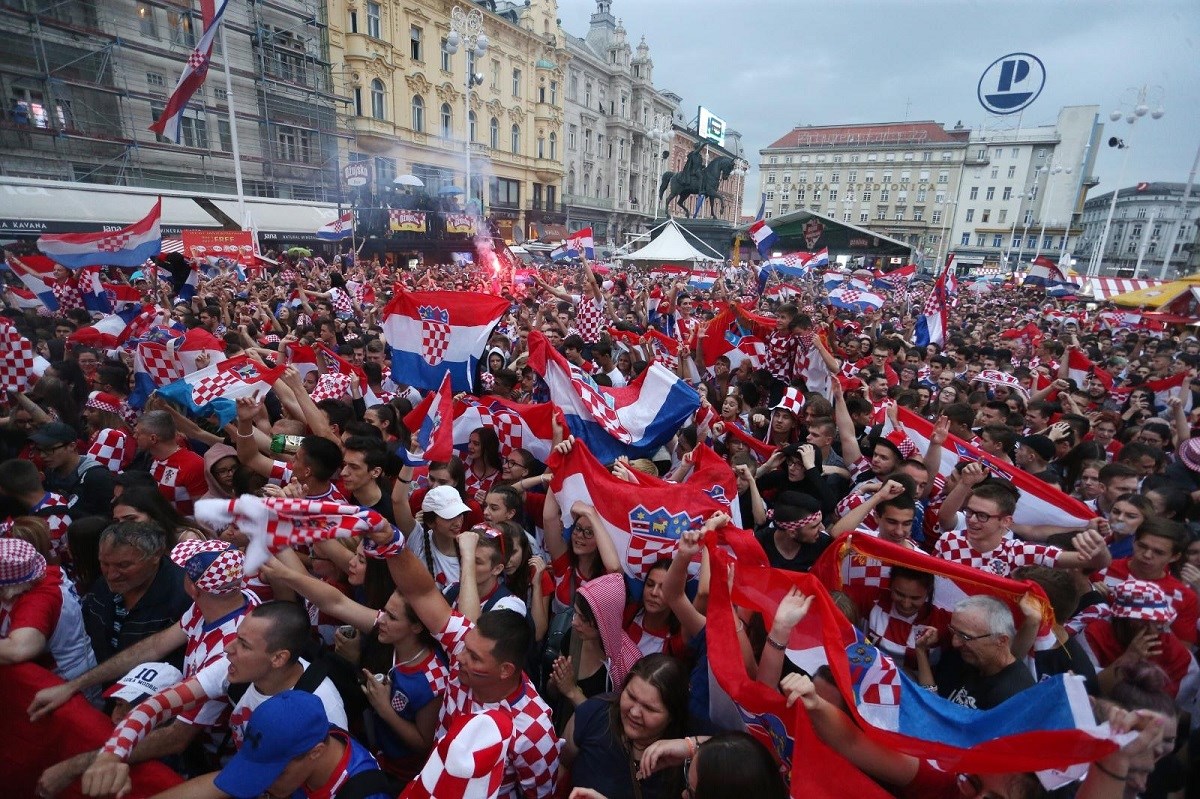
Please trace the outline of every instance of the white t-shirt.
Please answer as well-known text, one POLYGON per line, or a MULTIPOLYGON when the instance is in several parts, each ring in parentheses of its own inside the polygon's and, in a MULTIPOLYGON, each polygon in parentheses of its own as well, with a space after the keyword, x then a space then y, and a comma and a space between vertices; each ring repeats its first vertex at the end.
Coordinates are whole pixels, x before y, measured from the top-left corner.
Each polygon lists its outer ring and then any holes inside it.
MULTIPOLYGON (((456 556, 443 554, 436 546, 432 546, 432 560, 434 568, 433 575, 439 589, 444 591, 447 587, 459 581, 460 577, 460 563, 456 556)), ((416 521, 414 528, 407 538, 407 546, 422 564, 428 564, 426 554, 427 546, 433 534, 427 536, 420 521, 416 521)))
MULTIPOLYGON (((229 721, 234 746, 241 748, 245 728, 253 711, 269 697, 261 693, 252 682, 235 706, 229 721)), ((210 697, 226 697, 229 687, 228 671, 229 663, 227 656, 200 670, 194 677, 210 697)), ((327 676, 313 693, 322 701, 330 724, 347 730, 348 722, 342 699, 331 680, 327 676)), ((299 663, 305 670, 311 664, 300 658, 299 663)))

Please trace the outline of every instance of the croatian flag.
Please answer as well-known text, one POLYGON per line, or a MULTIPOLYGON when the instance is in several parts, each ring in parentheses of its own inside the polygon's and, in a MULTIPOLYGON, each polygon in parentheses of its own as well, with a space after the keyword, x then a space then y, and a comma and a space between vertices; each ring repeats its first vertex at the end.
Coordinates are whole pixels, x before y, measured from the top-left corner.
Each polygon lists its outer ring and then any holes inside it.
MULTIPOLYGON (((1020 525, 1050 525, 1078 529, 1086 526, 1097 514, 1085 504, 1015 466, 999 462, 976 447, 953 435, 948 435, 941 451, 941 460, 936 472, 944 479, 949 477, 960 460, 975 461, 984 464, 992 474, 1011 481, 1020 493, 1013 517, 1014 523, 1020 525)), ((934 424, 901 406, 898 410, 900 425, 922 454, 928 451, 934 424)))
MULTIPOLYGON (((730 359, 731 368, 736 370, 742 361, 749 359, 754 367, 758 368, 762 365, 766 351, 765 343, 760 337, 750 334, 748 328, 742 325, 733 310, 732 305, 719 312, 703 329, 698 338, 699 353, 705 366, 712 367, 718 357, 724 355, 730 359)), ((771 324, 775 321, 764 317, 754 317, 755 321, 760 321, 764 324, 771 324)))
POLYGON ((915 265, 909 264, 898 269, 885 273, 877 269, 874 275, 874 288, 889 292, 894 291, 902 286, 906 286, 914 275, 916 270, 915 265))
POLYGON ((1077 285, 1072 283, 1057 264, 1044 256, 1040 256, 1032 260, 1029 272, 1022 283, 1028 285, 1044 286, 1050 288, 1061 286, 1069 286, 1074 289, 1078 289, 1077 285))
POLYGON ((37 298, 43 306, 52 312, 57 312, 60 308, 51 286, 56 280, 53 273, 54 267, 54 262, 43 256, 34 256, 21 259, 9 254, 6 262, 8 267, 24 283, 30 294, 37 298))
POLYGON ((761 199, 755 222, 749 227, 748 232, 758 251, 764 258, 768 257, 771 247, 778 242, 779 237, 765 221, 765 208, 766 196, 764 192, 761 199))
MULTIPOLYGON (((199 286, 200 275, 200 271, 198 267, 194 266, 189 270, 188 276, 180 287, 178 293, 178 299, 185 302, 190 302, 195 296, 199 286)), ((244 280, 239 282, 245 282, 244 280)))
POLYGON ((829 304, 844 310, 863 311, 880 309, 884 303, 884 299, 880 296, 871 292, 852 287, 844 287, 835 289, 829 293, 828 298, 829 304))
POLYGON ((221 0, 220 4, 216 6, 212 20, 207 23, 202 36, 188 58, 186 66, 175 88, 158 119, 150 126, 150 130, 178 144, 182 137, 182 118, 189 101, 204 83, 209 68, 215 36, 222 21, 228 0, 221 0))
POLYGON ((496 432, 499 441, 501 457, 507 457, 514 449, 523 448, 544 464, 548 459, 553 445, 553 420, 556 415, 565 428, 562 412, 551 403, 524 404, 489 396, 477 399, 468 395, 454 403, 453 438, 455 447, 464 448, 472 432, 480 427, 489 427, 496 432))
POLYGON ((1170 399, 1174 397, 1181 397, 1183 405, 1183 409, 1186 413, 1193 408, 1193 395, 1191 391, 1182 392, 1183 383, 1188 379, 1188 372, 1181 372, 1171 377, 1147 381, 1139 386, 1122 386, 1112 392, 1115 399, 1122 402, 1126 401, 1134 388, 1146 389, 1154 393, 1155 412, 1161 411, 1166 408, 1170 399))
POLYGON ((353 212, 347 212, 336 219, 320 227, 316 232, 317 238, 324 241, 340 241, 352 237, 354 221, 353 212))
POLYGON ((206 367, 224 361, 226 345, 224 341, 202 328, 194 328, 189 330, 181 337, 173 341, 170 345, 176 357, 186 373, 190 373, 204 367, 198 366, 198 361, 207 354, 208 360, 206 367))
POLYGON ((50 363, 44 358, 36 353, 31 343, 21 335, 8 319, 0 317, 0 390, 16 392, 25 392, 50 367, 50 363))
POLYGON ((286 352, 288 363, 296 368, 302 379, 310 373, 319 371, 316 352, 312 346, 305 345, 289 341, 286 345, 286 352))
POLYGON ((81 269, 77 281, 77 286, 86 309, 93 313, 111 314, 113 310, 111 296, 101 281, 99 267, 92 266, 81 269))
POLYGON ((772 258, 762 265, 758 273, 758 283, 760 293, 773 276, 777 276, 784 281, 805 279, 810 274, 813 258, 809 253, 801 252, 795 252, 772 258))
POLYGON ((562 409, 571 433, 587 444, 593 454, 607 463, 622 455, 634 458, 653 455, 696 411, 700 403, 698 393, 682 379, 658 363, 652 363, 625 388, 601 388, 550 346, 544 335, 535 330, 529 334, 529 365, 547 384, 551 400, 562 409))
POLYGON ((44 307, 41 299, 30 290, 16 286, 10 285, 5 287, 8 294, 8 300, 11 306, 19 310, 33 310, 44 307))
POLYGON ((1088 377, 1095 377, 1104 385, 1106 389, 1111 390, 1114 384, 1114 379, 1112 375, 1092 362, 1083 352, 1075 348, 1071 348, 1068 353, 1067 373, 1069 378, 1075 381, 1077 387, 1084 388, 1088 377))
POLYGON ((843 284, 846 275, 835 271, 826 271, 822 277, 822 284, 826 290, 832 290, 843 284))
POLYGON ((88 326, 80 328, 69 335, 69 341, 103 350, 112 350, 118 348, 133 336, 132 323, 141 316, 144 310, 154 311, 154 306, 127 306, 117 313, 106 315, 88 326))
POLYGON ((509 300, 489 294, 447 291, 409 292, 397 283, 392 299, 383 310, 383 326, 385 339, 392 348, 392 380, 432 391, 439 386, 445 373, 450 372, 454 392, 472 392, 476 366, 493 328, 509 308, 509 300))
POLYGON ((816 268, 823 268, 829 266, 830 262, 828 248, 823 248, 822 250, 812 253, 806 265, 811 269, 816 268))
POLYGON ((61 234, 41 236, 37 242, 38 249, 54 261, 70 269, 81 269, 88 266, 111 265, 132 268, 139 267, 147 260, 160 254, 162 241, 160 222, 162 201, 159 197, 147 216, 126 228, 110 232, 61 234))
MULTIPOLYGON (((669 482, 649 475, 634 474, 639 483, 633 485, 612 475, 580 440, 576 442, 568 454, 552 454, 547 464, 553 476, 550 488, 558 498, 565 533, 574 524, 570 511, 574 502, 581 501, 594 507, 603 521, 620 558, 626 575, 640 582, 659 559, 670 558, 683 532, 699 529, 714 512, 728 513, 728 498, 724 503, 697 486, 669 482)), ((749 562, 766 563, 765 555, 751 533, 728 526, 720 531, 722 541, 748 554, 749 562)))
POLYGON ((412 434, 416 448, 413 452, 400 447, 396 452, 406 464, 415 467, 427 466, 431 462, 448 462, 453 455, 453 401, 449 372, 445 372, 439 389, 428 393, 401 421, 412 434))
POLYGON ((567 239, 568 251, 574 253, 574 258, 582 254, 589 259, 595 258, 593 232, 591 226, 578 230, 567 239))
MULTIPOLYGON (((888 657, 861 636, 834 603, 828 591, 816 576, 738 562, 731 596, 723 580, 712 581, 709 612, 720 617, 715 630, 710 616, 708 651, 711 660, 739 652, 731 618, 725 618, 733 603, 772 618, 782 598, 794 587, 813 600, 809 613, 794 629, 787 643, 789 651, 805 653, 813 663, 823 659, 831 670, 834 683, 861 730, 878 745, 919 758, 936 760, 940 768, 963 773, 1007 773, 1058 769, 1094 761, 1117 750, 1107 725, 1097 725, 1081 676, 1057 675, 986 711, 964 707, 922 688, 888 657)), ((729 559, 718 547, 709 546, 716 574, 729 559)), ((829 761, 833 768, 841 759, 829 761)))
POLYGON ((917 319, 914 337, 915 344, 921 348, 930 344, 944 345, 948 324, 947 295, 946 284, 948 272, 944 271, 935 282, 932 290, 926 300, 921 316, 917 319))
POLYGON ((169 343, 147 341, 139 343, 134 351, 134 386, 129 396, 128 405, 137 410, 142 409, 152 394, 161 387, 183 378, 185 373, 169 343))
POLYGON ((265 394, 282 374, 286 367, 282 365, 267 369, 243 354, 211 365, 201 370, 186 374, 184 378, 162 387, 158 392, 163 397, 176 403, 194 417, 203 418, 215 415, 222 427, 236 418, 236 399, 260 393, 265 394))
POLYGON ((715 270, 711 269, 697 269, 691 273, 688 282, 688 287, 695 290, 704 291, 711 291, 719 277, 719 273, 715 270))

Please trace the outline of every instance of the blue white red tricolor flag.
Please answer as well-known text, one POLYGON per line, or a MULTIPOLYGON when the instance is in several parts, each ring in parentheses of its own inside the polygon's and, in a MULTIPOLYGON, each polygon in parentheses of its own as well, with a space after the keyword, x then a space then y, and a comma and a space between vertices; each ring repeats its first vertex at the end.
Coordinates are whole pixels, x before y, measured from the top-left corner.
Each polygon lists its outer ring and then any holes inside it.
POLYGON ((77 329, 69 336, 69 340, 78 344, 104 350, 110 350, 118 348, 136 334, 132 324, 146 311, 153 313, 154 305, 126 306, 120 312, 106 315, 88 326, 77 329))
POLYGON ((158 392, 161 396, 178 404, 193 417, 202 418, 215 415, 222 427, 236 418, 236 399, 259 393, 265 394, 287 367, 282 365, 271 368, 266 368, 245 355, 239 355, 186 375, 181 379, 160 388, 158 392))
POLYGON ((46 235, 40 237, 37 242, 38 249, 49 258, 69 269, 81 269, 88 266, 112 265, 132 268, 141 266, 145 261, 160 254, 162 241, 160 222, 162 201, 159 197, 147 216, 131 225, 116 231, 46 235))
POLYGON ((917 319, 914 337, 915 344, 921 348, 930 344, 944 345, 948 324, 948 299, 946 282, 948 278, 949 270, 945 270, 936 280, 922 310, 921 316, 917 319))
POLYGON ((764 192, 761 199, 756 219, 749 227, 748 232, 758 251, 764 258, 768 257, 771 248, 778 240, 778 236, 765 221, 765 208, 766 196, 764 192))
POLYGON ((828 303, 839 309, 857 311, 878 310, 884 305, 884 298, 872 292, 850 286, 845 286, 831 290, 828 295, 828 303))
POLYGON ((1065 287, 1076 290, 1080 287, 1066 275, 1059 266, 1044 256, 1039 256, 1031 261, 1030 269, 1024 280, 1023 285, 1043 286, 1048 290, 1065 287))
POLYGON ((651 455, 672 437, 700 406, 699 394, 682 379, 658 363, 653 363, 625 388, 601 388, 551 347, 541 332, 534 330, 529 334, 529 365, 547 384, 551 401, 562 409, 571 433, 586 444, 595 456, 609 463, 622 455, 634 458, 651 455))
POLYGON ((21 259, 9 253, 6 263, 10 270, 22 281, 29 293, 51 312, 59 311, 59 304, 52 287, 56 279, 54 275, 54 262, 43 256, 32 256, 21 259))
POLYGON ((442 383, 436 391, 429 392, 403 419, 404 426, 413 433, 414 450, 399 449, 398 454, 405 463, 414 467, 425 466, 429 463, 449 461, 453 455, 453 401, 449 372, 443 375, 442 383))
POLYGON ((182 121, 185 109, 193 96, 203 85, 209 68, 215 36, 222 21, 228 0, 221 0, 214 10, 212 20, 207 23, 202 35, 188 58, 184 71, 158 119, 151 125, 149 129, 177 144, 182 140, 182 121))
POLYGON ((353 234, 354 218, 353 212, 346 212, 336 219, 320 227, 316 232, 317 238, 324 241, 338 241, 351 238, 353 234))
POLYGON ((480 427, 488 427, 494 430, 499 441, 501 457, 507 457, 514 449, 523 448, 544 464, 549 457, 553 442, 553 418, 557 415, 561 424, 565 425, 560 410, 551 403, 522 404, 489 395, 478 399, 468 395, 454 403, 453 437, 455 446, 461 449, 466 447, 470 434, 480 427))
POLYGON ((594 240, 592 228, 588 227, 579 230, 569 236, 564 243, 550 253, 553 260, 558 260, 577 258, 584 256, 590 259, 594 258, 594 240))
POLYGON ((495 295, 449 291, 409 292, 397 283, 392 299, 383 310, 384 339, 392 346, 392 380, 432 391, 440 385, 444 374, 450 372, 454 392, 472 392, 475 369, 492 329, 509 308, 509 301, 495 295))

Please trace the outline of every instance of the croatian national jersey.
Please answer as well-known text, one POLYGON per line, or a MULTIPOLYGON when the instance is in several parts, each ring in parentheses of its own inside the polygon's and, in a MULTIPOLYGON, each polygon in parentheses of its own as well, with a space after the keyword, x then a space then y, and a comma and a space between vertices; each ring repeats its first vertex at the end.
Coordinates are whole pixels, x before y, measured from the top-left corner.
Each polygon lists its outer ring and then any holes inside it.
MULTIPOLYGON (((415 724, 418 712, 431 702, 440 702, 445 694, 449 671, 433 651, 429 651, 424 659, 419 662, 405 666, 396 665, 390 672, 390 705, 400 718, 415 724)), ((376 714, 375 719, 376 737, 384 754, 390 758, 400 758, 417 754, 409 749, 390 728, 376 714)))
MULTIPOLYGON (((184 680, 190 679, 204 668, 225 658, 225 648, 235 640, 238 626, 245 615, 259 603, 257 597, 251 592, 243 591, 244 604, 239 609, 207 624, 197 605, 193 604, 178 623, 188 638, 185 647, 183 675, 184 680)), ((213 726, 219 723, 223 714, 228 710, 228 704, 221 698, 208 700, 182 713, 178 718, 187 723, 203 726, 213 726)))
POLYGON ((553 796, 558 771, 561 742, 554 729, 550 710, 523 673, 519 687, 512 695, 497 703, 481 703, 474 698, 470 689, 462 684, 460 677, 461 666, 458 659, 464 647, 465 636, 475 625, 457 611, 451 613, 446 626, 434 634, 451 658, 445 698, 442 705, 436 739, 441 739, 461 714, 475 715, 491 710, 510 712, 513 722, 514 738, 498 797, 509 797, 516 793, 529 799, 553 796))
POLYGON ((161 494, 171 503, 181 515, 190 516, 194 513, 194 502, 208 492, 208 486, 204 474, 204 463, 202 457, 188 449, 181 447, 165 459, 153 461, 150 472, 157 483, 161 494))
MULTIPOLYGON (((1200 615, 1200 603, 1195 592, 1180 580, 1168 572, 1161 578, 1149 581, 1161 588, 1171 602, 1178 616, 1171 626, 1172 632, 1186 644, 1191 645, 1196 644, 1198 619, 1200 615)), ((1133 577, 1129 570, 1129 558, 1121 558, 1114 561, 1099 573, 1099 577, 1109 589, 1133 577)))
MULTIPOLYGON (((667 634, 660 635, 647 629, 644 625, 644 610, 640 610, 626 627, 625 631, 633 641, 643 656, 664 652, 667 642, 667 634)), ((669 631, 662 631, 669 634, 669 631)))
MULTIPOLYGON (((893 606, 892 596, 888 593, 880 597, 863 616, 863 625, 870 639, 877 647, 909 669, 915 669, 917 665, 915 641, 921 628, 934 626, 938 631, 939 645, 949 644, 947 632, 951 617, 944 609, 930 606, 910 617, 901 616, 893 606)), ((936 665, 941 650, 934 646, 929 653, 930 663, 936 665)))
POLYGON ((934 556, 1006 577, 1016 568, 1034 565, 1053 568, 1062 550, 1056 547, 1029 543, 1006 537, 989 553, 980 553, 972 548, 963 531, 947 531, 939 538, 934 548, 934 556))
POLYGON ((576 324, 580 336, 586 344, 594 344, 600 341, 600 334, 604 320, 604 302, 586 294, 576 305, 576 324))
POLYGON ((69 513, 73 500, 53 492, 46 492, 42 500, 30 510, 30 514, 42 518, 48 524, 51 540, 51 546, 54 554, 64 561, 70 561, 70 554, 67 548, 67 531, 71 522, 69 513))

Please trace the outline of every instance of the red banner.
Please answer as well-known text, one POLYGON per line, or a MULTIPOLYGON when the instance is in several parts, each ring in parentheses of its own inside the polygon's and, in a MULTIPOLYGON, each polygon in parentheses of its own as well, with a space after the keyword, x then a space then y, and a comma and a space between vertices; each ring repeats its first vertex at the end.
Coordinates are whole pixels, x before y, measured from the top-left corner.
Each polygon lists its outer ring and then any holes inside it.
POLYGON ((181 233, 185 257, 194 260, 203 260, 207 258, 221 258, 236 262, 246 267, 255 267, 253 234, 249 231, 195 230, 184 229, 181 233))

